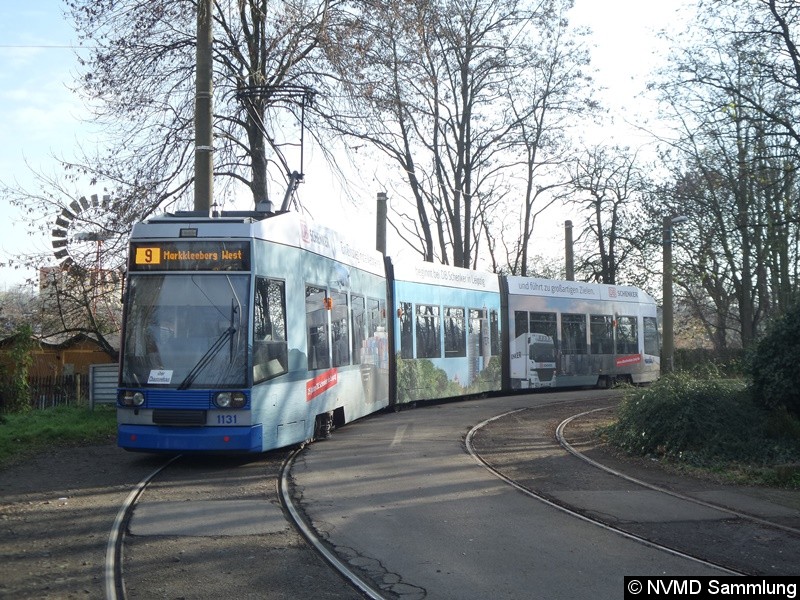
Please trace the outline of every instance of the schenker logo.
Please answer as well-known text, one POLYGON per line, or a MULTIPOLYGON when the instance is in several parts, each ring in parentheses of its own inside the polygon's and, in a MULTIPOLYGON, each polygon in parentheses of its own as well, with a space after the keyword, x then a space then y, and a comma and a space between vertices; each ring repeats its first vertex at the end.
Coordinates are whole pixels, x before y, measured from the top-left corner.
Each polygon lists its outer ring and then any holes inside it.
POLYGON ((316 244, 325 247, 326 249, 330 249, 331 245, 327 235, 324 235, 312 229, 305 223, 301 223, 301 238, 305 244, 316 244))
POLYGON ((620 289, 613 287, 608 287, 608 294, 610 298, 631 298, 638 299, 638 291, 634 290, 628 290, 620 289))

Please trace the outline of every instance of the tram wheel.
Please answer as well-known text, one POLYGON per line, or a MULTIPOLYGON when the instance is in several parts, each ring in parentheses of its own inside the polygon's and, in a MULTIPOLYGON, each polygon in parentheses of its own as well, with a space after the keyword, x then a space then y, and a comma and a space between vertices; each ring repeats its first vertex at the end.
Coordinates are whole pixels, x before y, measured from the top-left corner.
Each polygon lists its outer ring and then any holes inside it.
POLYGON ((331 433, 333 429, 333 411, 317 415, 315 422, 314 439, 328 439, 331 437, 331 433))

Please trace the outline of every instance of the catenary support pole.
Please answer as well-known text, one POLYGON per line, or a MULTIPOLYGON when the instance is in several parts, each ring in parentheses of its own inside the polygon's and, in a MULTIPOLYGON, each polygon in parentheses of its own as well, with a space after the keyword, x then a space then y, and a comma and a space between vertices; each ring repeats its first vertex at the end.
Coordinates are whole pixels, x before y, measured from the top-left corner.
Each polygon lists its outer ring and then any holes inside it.
POLYGON ((574 261, 573 238, 573 225, 571 220, 565 220, 565 270, 566 280, 570 281, 574 281, 574 261))
POLYGON ((377 209, 376 232, 376 249, 384 255, 386 255, 387 215, 387 194, 384 192, 378 192, 377 197, 377 209))

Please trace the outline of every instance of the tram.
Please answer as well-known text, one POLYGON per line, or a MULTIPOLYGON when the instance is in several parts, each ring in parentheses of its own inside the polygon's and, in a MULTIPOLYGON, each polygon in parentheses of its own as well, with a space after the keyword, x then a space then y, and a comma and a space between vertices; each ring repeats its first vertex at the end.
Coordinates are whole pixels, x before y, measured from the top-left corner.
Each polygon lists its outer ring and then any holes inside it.
POLYGON ((501 390, 501 346, 499 322, 501 307, 498 277, 493 274, 426 263, 401 263, 393 266, 388 278, 392 285, 396 319, 393 331, 396 380, 394 400, 399 404, 420 400, 464 396, 501 390))
POLYGON ((517 277, 508 277, 504 280, 510 330, 510 368, 506 386, 515 389, 550 387, 612 386, 618 382, 638 384, 654 381, 660 373, 660 348, 655 300, 636 287, 517 277))
POLYGON ((156 217, 135 225, 130 237, 117 406, 119 447, 136 452, 260 452, 325 437, 332 429, 384 408, 420 401, 541 387, 609 384, 622 378, 639 384, 658 378, 658 338, 654 300, 636 288, 509 277, 427 263, 394 263, 376 251, 362 248, 344 235, 292 213, 225 213, 215 217, 187 212, 156 217))
POLYGON ((388 341, 386 335, 386 287, 382 255, 358 249, 334 232, 305 220, 293 213, 257 220, 250 216, 224 216, 212 219, 183 214, 160 217, 135 225, 131 235, 118 399, 118 445, 131 450, 198 450, 254 452, 290 445, 324 435, 334 423, 340 425, 388 406, 388 341))

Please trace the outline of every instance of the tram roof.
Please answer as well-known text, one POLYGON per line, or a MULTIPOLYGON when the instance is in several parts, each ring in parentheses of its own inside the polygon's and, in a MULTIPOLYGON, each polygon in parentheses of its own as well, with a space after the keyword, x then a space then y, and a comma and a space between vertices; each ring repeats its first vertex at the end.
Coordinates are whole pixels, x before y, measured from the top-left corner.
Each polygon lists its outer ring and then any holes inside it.
POLYGON ((267 213, 244 211, 223 212, 216 216, 208 216, 205 212, 186 211, 154 217, 144 222, 135 224, 131 236, 132 240, 221 239, 230 238, 263 240, 301 249, 318 254, 348 265, 378 274, 383 274, 383 257, 380 252, 353 241, 343 234, 293 212, 267 213))
POLYGON ((496 274, 427 262, 399 261, 394 266, 394 276, 397 281, 428 284, 449 287, 495 292, 499 292, 499 282, 496 274))

